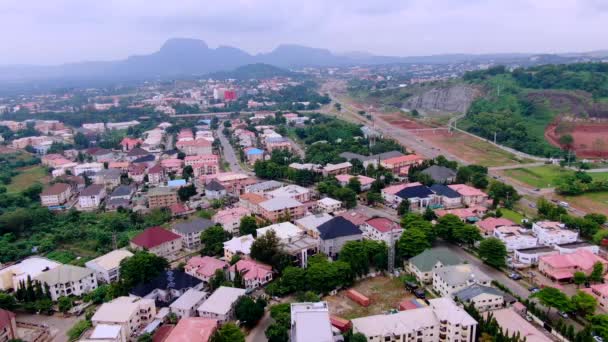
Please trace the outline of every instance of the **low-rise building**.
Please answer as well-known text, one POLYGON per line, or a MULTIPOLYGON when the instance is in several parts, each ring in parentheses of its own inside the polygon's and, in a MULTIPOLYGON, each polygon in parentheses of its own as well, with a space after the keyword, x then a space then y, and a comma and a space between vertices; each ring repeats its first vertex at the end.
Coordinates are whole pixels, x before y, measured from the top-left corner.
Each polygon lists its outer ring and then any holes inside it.
POLYGON ((96 289, 98 285, 96 276, 93 271, 87 268, 80 267, 69 265, 61 265, 40 274, 34 278, 34 279, 48 286, 50 295, 52 300, 55 301, 60 297, 67 296, 82 296, 96 289))
POLYGON ((443 209, 449 209, 458 208, 462 206, 462 197, 459 193, 452 189, 444 185, 440 184, 433 184, 430 188, 439 198, 439 203, 443 209))
POLYGON ((397 223, 386 218, 382 217, 377 217, 369 220, 364 223, 361 227, 363 234, 364 238, 378 241, 382 241, 389 245, 390 245, 391 241, 395 242, 399 240, 400 237, 403 232, 403 228, 397 223))
POLYGON ((200 155, 207 155, 212 154, 212 143, 206 139, 198 139, 196 140, 181 140, 176 143, 176 148, 184 152, 187 156, 200 155))
POLYGON ((494 236, 502 241, 505 245, 508 252, 511 252, 515 250, 520 249, 531 248, 537 246, 537 238, 531 234, 528 230, 520 226, 502 226, 494 229, 494 236))
POLYGON ((71 198, 72 194, 72 187, 65 183, 56 183, 43 190, 40 195, 41 201, 41 205, 46 207, 59 206, 63 205, 71 198))
POLYGON ((263 264, 252 259, 241 259, 234 265, 230 267, 230 279, 234 280, 237 272, 241 274, 246 289, 254 289, 264 285, 272 281, 273 277, 272 267, 269 265, 263 264))
POLYGON ((147 195, 148 201, 148 206, 150 209, 159 208, 164 208, 169 207, 174 204, 178 203, 178 197, 176 191, 168 187, 160 187, 156 188, 150 189, 147 195))
POLYGON ((437 165, 433 165, 421 171, 422 174, 427 175, 431 179, 437 184, 448 184, 454 182, 456 178, 456 171, 452 169, 442 166, 437 165))
POLYGON ((439 198, 430 188, 424 185, 415 185, 406 187, 399 191, 395 194, 397 198, 397 204, 401 203, 401 201, 406 200, 410 203, 410 211, 417 212, 424 212, 427 208, 431 208, 440 204, 439 198))
POLYGON ((182 248, 182 238, 181 236, 161 227, 150 227, 134 237, 130 243, 131 248, 135 250, 147 250, 152 253, 162 257, 170 259, 182 248))
POLYGON ((169 309, 173 313, 180 319, 196 316, 197 312, 196 310, 205 300, 208 296, 208 292, 201 291, 194 289, 190 289, 180 296, 177 300, 170 304, 169 309))
POLYGON ((199 279, 206 283, 208 283, 215 274, 217 270, 224 270, 228 268, 229 264, 225 261, 217 259, 213 257, 207 256, 199 257, 201 256, 196 256, 189 259, 186 264, 185 269, 186 273, 199 279))
POLYGON ((283 244, 287 244, 294 240, 295 240, 302 236, 305 232, 301 229, 295 225, 289 222, 283 222, 275 224, 265 227, 256 229, 256 236, 260 237, 266 234, 271 231, 274 232, 277 237, 283 244))
POLYGON ((94 327, 101 325, 120 326, 120 335, 119 342, 126 342, 134 340, 139 334, 149 323, 153 321, 156 315, 156 309, 154 300, 148 299, 144 299, 137 297, 129 297, 123 296, 115 299, 107 303, 102 304, 92 317, 91 321, 94 327))
POLYGON ((300 186, 291 184, 293 185, 289 185, 275 189, 266 193, 266 196, 270 198, 290 198, 300 202, 306 202, 310 201, 312 192, 307 188, 300 186))
POLYGON ((453 293, 453 297, 458 301, 464 305, 468 305, 472 304, 476 308, 478 312, 482 312, 499 309, 503 307, 505 303, 504 297, 504 293, 498 289, 487 286, 479 285, 475 284, 453 293))
POLYGON ((246 294, 246 290, 237 288, 220 286, 198 309, 199 317, 215 319, 222 323, 224 323, 232 319, 235 305, 239 298, 246 294))
POLYGON ((463 264, 463 260, 453 252, 447 248, 443 247, 436 247, 434 248, 428 249, 414 257, 409 258, 406 269, 410 272, 422 283, 432 283, 434 272, 438 269, 448 266, 463 264))
POLYGON ((296 226, 302 229, 310 236, 316 239, 319 239, 319 234, 318 227, 324 223, 332 219, 334 217, 326 213, 322 213, 320 214, 313 214, 305 216, 295 221, 296 226))
POLYGON ((33 279, 44 272, 51 270, 61 265, 61 264, 46 258, 37 256, 32 256, 14 264, 6 266, 0 269, 0 290, 5 291, 11 290, 16 290, 20 287, 22 283, 26 283, 27 279, 29 278, 33 279))
POLYGON ((547 255, 540 257, 539 262, 538 270, 543 274, 555 281, 566 281, 572 279, 575 272, 582 272, 589 276, 593 269, 595 263, 601 263, 603 266, 603 273, 605 273, 607 269, 608 261, 586 250, 580 250, 576 252, 568 254, 563 254, 547 255))
POLYGON ((375 179, 373 178, 361 175, 355 176, 348 174, 339 174, 341 175, 336 175, 335 177, 339 184, 344 187, 348 185, 351 179, 356 178, 359 182, 361 191, 366 191, 370 190, 373 183, 374 183, 375 179))
POLYGON ((334 164, 328 163, 323 167, 322 172, 323 176, 328 177, 326 176, 332 175, 349 174, 352 168, 352 164, 349 162, 342 162, 344 163, 334 164))
POLYGON ((453 184, 447 186, 459 193, 462 197, 462 201, 464 205, 468 206, 472 206, 483 205, 487 204, 488 199, 488 195, 482 191, 473 187, 463 184, 453 184))
POLYGON ((191 341, 204 342, 208 342, 219 326, 217 320, 213 319, 197 317, 188 317, 180 319, 178 323, 171 331, 167 337, 163 342, 187 342, 191 341))
POLYGON ((300 202, 294 199, 287 197, 276 197, 260 203, 259 202, 260 211, 260 215, 267 220, 271 222, 276 222, 283 219, 294 220, 303 217, 306 211, 306 207, 300 202))
POLYGON ((97 172, 91 176, 94 184, 99 184, 104 186, 109 189, 116 187, 121 184, 122 171, 118 169, 105 169, 97 172))
POLYGON ((541 245, 551 245, 571 243, 578 241, 578 233, 571 230, 565 229, 565 225, 559 222, 551 221, 539 221, 532 224, 532 230, 538 239, 538 243, 541 245))
POLYGON ((81 191, 78 200, 78 205, 80 209, 85 210, 92 210, 97 209, 105 198, 107 193, 105 187, 99 184, 92 184, 81 191))
POLYGON ((394 314, 386 315, 377 315, 358 318, 352 320, 353 332, 363 334, 371 342, 392 342, 415 341, 425 342, 446 341, 474 341, 476 334, 477 322, 462 308, 458 307, 450 298, 429 299, 430 306, 412 310, 400 311, 394 314))
POLYGON ((250 234, 238 237, 235 237, 230 240, 223 243, 224 249, 224 256, 226 260, 231 260, 233 256, 237 255, 248 256, 250 253, 251 246, 255 240, 251 234, 250 234))
POLYGON ((324 342, 334 342, 332 326, 330 320, 329 310, 327 302, 305 303, 292 303, 290 313, 291 321, 290 340, 293 342, 307 342, 311 341, 324 342))
POLYGON ((206 184, 205 187, 205 197, 206 197, 211 200, 218 200, 223 198, 227 196, 227 189, 221 184, 215 180, 212 180, 212 181, 206 184))
POLYGON ((103 163, 93 162, 91 163, 87 163, 79 164, 73 167, 73 175, 78 176, 85 174, 86 175, 91 175, 95 173, 104 169, 104 167, 103 163))
POLYGON ((513 257, 513 261, 514 265, 522 267, 537 265, 541 257, 546 255, 550 255, 559 254, 559 252, 550 246, 536 246, 536 247, 517 249, 514 252, 513 257))
POLYGON ((184 221, 174 224, 171 230, 182 237, 182 246, 187 249, 192 250, 196 250, 200 248, 201 244, 201 236, 202 232, 215 225, 213 221, 206 219, 201 218, 197 218, 189 221, 184 221))
POLYGON ((251 215, 252 211, 248 209, 241 207, 235 207, 218 211, 212 218, 212 221, 222 226, 224 230, 234 235, 239 235, 239 230, 240 222, 243 217, 251 215))
POLYGON ((475 266, 467 264, 461 264, 459 265, 446 266, 435 270, 433 277, 433 290, 442 296, 448 296, 469 286, 476 284, 490 287, 492 279, 475 267, 475 266))
POLYGON ((285 184, 274 180, 269 180, 271 181, 266 181, 249 185, 245 187, 245 193, 252 193, 264 196, 267 193, 280 188, 285 184))
POLYGON ((130 251, 123 249, 115 250, 89 261, 85 263, 86 267, 94 271, 98 281, 100 282, 108 284, 119 280, 120 274, 120 265, 121 261, 134 255, 130 251))
POLYGON ((317 227, 319 234, 320 242, 319 247, 320 251, 330 257, 335 258, 337 257, 345 243, 349 241, 360 241, 363 237, 363 232, 353 223, 341 216, 337 216, 317 227))
POLYGON ((596 298, 598 303, 600 307, 604 309, 608 308, 608 284, 594 284, 588 289, 584 289, 584 291, 592 295, 596 298))
POLYGON ((489 217, 475 223, 476 226, 479 228, 481 233, 486 236, 493 236, 495 229, 499 227, 506 226, 514 226, 515 223, 505 218, 499 218, 489 217))
POLYGON ((380 162, 380 165, 389 170, 393 173, 399 175, 407 174, 407 170, 408 170, 410 166, 419 164, 425 161, 423 157, 413 154, 409 155, 401 156, 385 159, 380 162))
POLYGON ((498 324, 500 326, 507 336, 511 337, 520 336, 525 336, 526 341, 531 342, 550 342, 555 340, 548 337, 546 331, 542 331, 534 325, 529 322, 518 312, 512 307, 492 311, 492 315, 498 324))
POLYGON ((325 197, 317 201, 316 204, 317 211, 321 213, 333 213, 341 210, 342 208, 342 202, 339 201, 329 197, 325 197))

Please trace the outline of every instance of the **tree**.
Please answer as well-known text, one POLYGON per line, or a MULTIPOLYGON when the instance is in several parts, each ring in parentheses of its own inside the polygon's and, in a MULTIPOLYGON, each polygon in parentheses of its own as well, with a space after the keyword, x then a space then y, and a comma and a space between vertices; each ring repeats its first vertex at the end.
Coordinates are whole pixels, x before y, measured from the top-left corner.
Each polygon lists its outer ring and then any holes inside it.
POLYGON ((529 297, 537 298, 541 304, 548 308, 547 313, 548 314, 551 308, 555 308, 560 311, 570 312, 571 307, 571 303, 568 297, 564 293, 557 289, 552 287, 545 287, 533 294, 529 297))
POLYGON ((594 313, 597 306, 597 301, 594 296, 582 291, 578 291, 576 294, 571 297, 572 306, 576 311, 584 317, 594 313))
POLYGON ((476 242, 482 240, 482 236, 480 232, 478 227, 469 224, 465 224, 457 228, 453 232, 454 238, 458 241, 468 245, 472 247, 476 242))
POLYGON ((223 325, 218 329, 214 333, 210 338, 210 342, 245 342, 245 336, 241 330, 233 323, 230 322, 223 325))
POLYGON ((144 333, 138 337, 137 342, 152 342, 153 340, 152 335, 149 333, 144 333))
POLYGON ((427 234, 423 230, 415 228, 411 228, 404 231, 397 244, 399 252, 402 257, 409 258, 415 256, 419 254, 425 250, 431 247, 431 245, 428 240, 427 234))
POLYGON ((592 271, 589 277, 590 280, 595 282, 599 282, 602 280, 602 276, 604 272, 603 264, 602 263, 598 261, 599 262, 594 263, 592 271))
POLYGON ((403 199, 399 204, 397 210, 398 215, 401 216, 409 212, 410 210, 410 204, 409 200, 405 199, 403 199))
POLYGON ((334 190, 333 197, 334 197, 338 200, 342 201, 347 209, 348 209, 356 207, 357 203, 357 193, 351 189, 346 187, 347 188, 340 188, 335 191, 334 190))
POLYGON ((201 233, 201 242, 203 245, 201 252, 202 255, 212 256, 219 255, 223 252, 223 243, 231 238, 231 234, 227 232, 220 226, 214 226, 209 228, 201 233))
POLYGON ((559 137, 559 144, 566 149, 570 149, 573 143, 574 143, 574 139, 571 134, 566 134, 559 137))
POLYGON ((283 271, 282 275, 280 279, 280 285, 282 289, 286 293, 291 293, 300 291, 304 290, 305 285, 306 270, 302 268, 298 267, 288 266, 283 271))
POLYGON ((251 234, 255 237, 256 235, 256 229, 258 228, 256 219, 254 217, 250 216, 243 216, 245 217, 241 218, 239 228, 239 232, 241 236, 251 234))
POLYGON ((366 337, 366 336, 361 333, 355 333, 351 336, 350 341, 351 342, 366 342, 368 341, 366 337))
POLYGON ((607 216, 603 214, 595 213, 589 213, 584 216, 584 219, 593 221, 599 225, 603 225, 607 220, 607 216))
POLYGON ((447 214, 437 220, 437 224, 434 226, 438 236, 447 241, 454 242, 456 239, 454 235, 455 230, 461 229, 465 224, 458 216, 451 214, 447 214))
POLYGON ((265 335, 269 342, 289 342, 289 329, 281 324, 276 323, 272 323, 265 331, 265 335))
POLYGON ((0 293, 0 308, 3 309, 11 311, 15 308, 16 304, 16 300, 14 296, 10 294, 4 293, 0 293))
POLYGON ((354 191, 357 194, 361 192, 361 183, 358 178, 359 177, 351 177, 348 182, 347 187, 354 191))
POLYGON ((577 287, 584 283, 587 279, 587 277, 585 273, 580 271, 578 271, 573 274, 573 280, 577 287))
POLYGON ((235 314, 236 318, 240 321, 242 325, 249 328, 253 328, 262 317, 264 314, 264 310, 266 306, 266 302, 263 298, 259 298, 255 301, 250 297, 246 296, 242 296, 237 302, 235 308, 235 314))
POLYGON ((59 311, 65 314, 66 313, 73 307, 73 302, 72 298, 63 296, 59 298, 58 299, 57 304, 58 302, 58 307, 59 311))
POLYGON ((344 244, 339 255, 339 260, 343 261, 349 264, 352 271, 355 275, 361 276, 369 272, 370 266, 374 266, 378 268, 385 268, 388 252, 388 248, 385 243, 372 240, 364 240, 362 241, 350 241, 344 244))
POLYGON ((480 243, 478 252, 481 259, 487 264, 496 268, 500 268, 505 266, 506 262, 507 250, 504 244, 501 240, 492 237, 484 240, 480 243))
POLYGON ((502 203, 503 203, 505 207, 510 208, 522 197, 518 193, 513 186, 505 184, 501 182, 493 181, 490 186, 488 190, 488 194, 491 199, 493 199, 493 206, 495 207, 502 203))
POLYGON ((600 336, 605 340, 608 339, 608 314, 598 314, 600 315, 595 315, 590 318, 591 326, 591 330, 596 334, 600 336))
POLYGON ((130 288, 140 283, 148 282, 169 268, 169 264, 166 259, 146 251, 138 251, 132 256, 121 261, 120 266, 120 277, 122 281, 127 288, 130 288))
POLYGON ((194 172, 192 166, 190 165, 186 165, 182 170, 182 178, 186 180, 187 181, 194 176, 194 172))
POLYGON ((274 269, 280 271, 287 266, 289 262, 289 258, 283 250, 281 244, 281 242, 274 230, 269 230, 263 235, 258 237, 253 243, 250 250, 250 256, 254 259, 266 264, 273 266, 274 269))
POLYGON ((195 184, 191 184, 187 186, 183 186, 178 189, 178 195, 181 201, 186 201, 190 199, 190 197, 191 197, 197 194, 196 187, 193 185, 195 184))
POLYGON ((383 200, 380 192, 371 191, 367 193, 367 204, 371 206, 375 205, 377 203, 381 203, 382 201, 383 200))
POLYGON ((326 293, 338 287, 346 286, 351 284, 353 279, 353 275, 348 263, 341 261, 329 262, 323 254, 309 258, 309 265, 306 271, 306 283, 308 288, 318 293, 326 293))
POLYGON ((215 290, 221 286, 226 282, 226 276, 223 270, 221 269, 217 269, 214 274, 211 278, 209 282, 209 286, 211 290, 215 290))

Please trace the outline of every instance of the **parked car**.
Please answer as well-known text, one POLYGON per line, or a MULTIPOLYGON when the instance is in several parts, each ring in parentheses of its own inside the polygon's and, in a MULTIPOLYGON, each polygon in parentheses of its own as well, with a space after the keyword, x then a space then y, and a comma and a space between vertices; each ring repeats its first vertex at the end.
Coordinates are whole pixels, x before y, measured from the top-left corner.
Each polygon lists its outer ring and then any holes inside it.
POLYGON ((421 299, 425 299, 426 297, 425 291, 421 289, 416 289, 418 290, 414 290, 413 292, 416 297, 421 299))
POLYGON ((514 280, 521 280, 522 278, 522 276, 517 273, 512 273, 509 275, 509 279, 510 278, 514 280))
POLYGON ((594 341, 599 342, 604 342, 603 338, 599 336, 595 335, 593 337, 594 341))
POLYGON ((532 287, 528 289, 531 293, 535 293, 539 291, 540 291, 540 289, 536 287, 532 287))
POLYGON ((569 317, 568 313, 567 313, 563 311, 559 312, 559 315, 564 318, 566 319, 570 318, 569 317))

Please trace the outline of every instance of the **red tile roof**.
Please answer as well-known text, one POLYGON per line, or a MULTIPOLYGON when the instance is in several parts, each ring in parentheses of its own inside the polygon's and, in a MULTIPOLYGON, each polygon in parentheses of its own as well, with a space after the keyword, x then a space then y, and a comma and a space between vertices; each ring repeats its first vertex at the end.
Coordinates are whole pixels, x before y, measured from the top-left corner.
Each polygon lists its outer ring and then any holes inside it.
POLYGON ((396 230, 401 228, 400 227, 397 223, 386 218, 381 217, 377 217, 366 221, 367 224, 379 231, 383 233, 391 231, 391 228, 396 230))
POLYGON ((139 246, 144 248, 149 249, 153 248, 167 242, 180 238, 180 236, 172 232, 161 227, 150 227, 145 230, 141 233, 134 237, 131 242, 139 246))

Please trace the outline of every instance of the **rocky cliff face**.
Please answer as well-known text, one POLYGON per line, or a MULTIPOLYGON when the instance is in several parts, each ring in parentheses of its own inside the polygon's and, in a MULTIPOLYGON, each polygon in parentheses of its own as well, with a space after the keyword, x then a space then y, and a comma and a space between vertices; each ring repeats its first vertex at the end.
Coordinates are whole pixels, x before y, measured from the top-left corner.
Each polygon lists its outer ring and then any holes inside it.
POLYGON ((426 111, 433 111, 452 112, 465 113, 468 109, 473 101, 482 95, 481 91, 477 88, 469 85, 461 84, 456 85, 442 86, 432 88, 410 98, 404 103, 404 107, 408 109, 414 109, 426 111))

